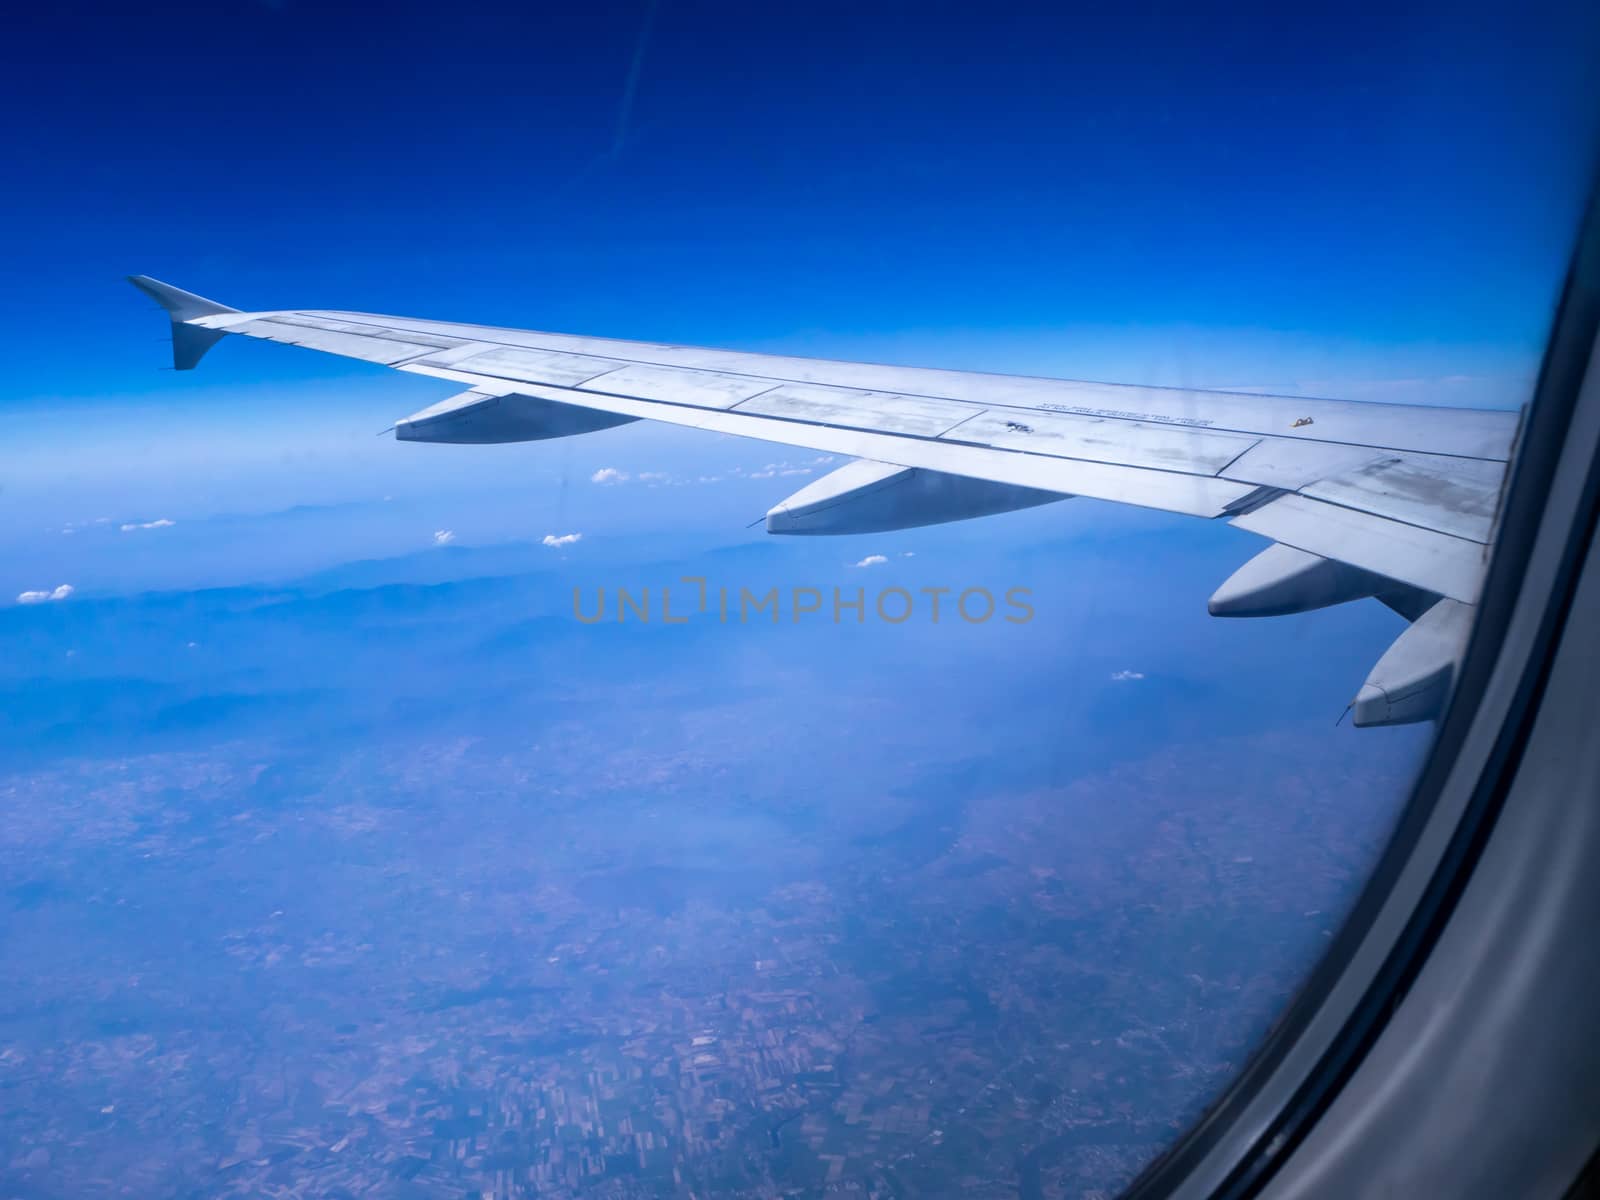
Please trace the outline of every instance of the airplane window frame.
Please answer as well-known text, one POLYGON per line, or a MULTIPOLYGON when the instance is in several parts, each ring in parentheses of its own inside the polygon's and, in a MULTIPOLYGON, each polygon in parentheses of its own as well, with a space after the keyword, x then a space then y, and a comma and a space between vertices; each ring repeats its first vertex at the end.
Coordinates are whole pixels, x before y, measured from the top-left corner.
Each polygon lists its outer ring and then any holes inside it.
POLYGON ((1522 760, 1600 507, 1600 190, 1592 189, 1532 399, 1525 413, 1477 616, 1451 701, 1389 843, 1341 930, 1266 1039, 1223 1095, 1122 1193, 1125 1200, 1245 1200, 1264 1190, 1349 1081, 1418 977, 1485 849, 1522 760))

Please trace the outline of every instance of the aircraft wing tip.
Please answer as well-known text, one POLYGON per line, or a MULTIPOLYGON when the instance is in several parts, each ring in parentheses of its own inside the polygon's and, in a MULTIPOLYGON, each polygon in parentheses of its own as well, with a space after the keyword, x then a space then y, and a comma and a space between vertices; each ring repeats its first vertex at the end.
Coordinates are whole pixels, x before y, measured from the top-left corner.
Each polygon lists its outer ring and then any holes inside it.
POLYGON ((138 274, 125 277, 129 283, 148 296, 169 313, 174 322, 186 321, 201 316, 238 312, 239 310, 176 287, 146 275, 138 274))

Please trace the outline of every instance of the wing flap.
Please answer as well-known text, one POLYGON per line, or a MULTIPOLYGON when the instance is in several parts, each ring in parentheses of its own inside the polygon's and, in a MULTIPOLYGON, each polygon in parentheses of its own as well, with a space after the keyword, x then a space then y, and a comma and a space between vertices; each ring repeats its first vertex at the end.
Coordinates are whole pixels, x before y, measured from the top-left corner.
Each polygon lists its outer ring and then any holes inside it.
POLYGON ((1314 481, 1301 489, 1306 496, 1483 544, 1489 542, 1504 473, 1504 465, 1476 460, 1444 459, 1413 454, 1381 457, 1349 471, 1314 481))
POLYGON ((1476 542, 1291 492, 1231 520, 1230 524, 1292 547, 1354 566, 1421 589, 1473 604, 1481 586, 1487 548, 1476 542))
POLYGON ((1262 440, 1221 471, 1227 478, 1294 491, 1327 476, 1360 466, 1380 456, 1381 452, 1370 447, 1296 440, 1275 437, 1262 440))

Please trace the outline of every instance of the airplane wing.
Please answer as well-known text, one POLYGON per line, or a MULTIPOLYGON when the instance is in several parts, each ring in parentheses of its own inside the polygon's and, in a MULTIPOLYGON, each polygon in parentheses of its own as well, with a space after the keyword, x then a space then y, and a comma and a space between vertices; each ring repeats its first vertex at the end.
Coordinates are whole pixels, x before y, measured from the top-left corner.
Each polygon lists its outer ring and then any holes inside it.
POLYGON ((1430 719, 1442 709, 1482 580, 1520 413, 1109 384, 828 361, 323 310, 241 312, 142 275, 129 280, 167 310, 172 322, 175 367, 189 370, 223 336, 236 334, 318 350, 452 382, 465 390, 396 424, 397 439, 487 444, 567 436, 646 418, 847 456, 853 461, 773 507, 766 520, 770 533, 856 533, 926 525, 1083 496, 1227 521, 1273 542, 1217 589, 1209 605, 1216 616, 1272 616, 1375 596, 1413 622, 1376 665, 1353 704, 1356 725, 1381 725, 1430 719))

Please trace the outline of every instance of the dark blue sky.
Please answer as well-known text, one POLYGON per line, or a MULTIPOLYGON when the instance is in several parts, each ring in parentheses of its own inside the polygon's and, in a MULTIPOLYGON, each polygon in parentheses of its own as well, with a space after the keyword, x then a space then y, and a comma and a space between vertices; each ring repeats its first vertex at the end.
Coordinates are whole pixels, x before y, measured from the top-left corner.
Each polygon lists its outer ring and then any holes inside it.
POLYGON ((1600 19, 1593 4, 1215 5, 728 4, 674 0, 492 6, 297 4, 33 5, 13 18, 2 88, 12 120, 14 185, 0 202, 26 288, 7 296, 6 329, 30 337, 26 392, 42 384, 45 354, 82 341, 56 314, 91 314, 112 323, 95 340, 110 347, 149 331, 129 328, 134 299, 111 286, 123 271, 147 271, 249 307, 320 304, 714 342, 967 328, 1044 332, 1068 325, 1180 324, 1384 342, 1529 344, 1540 336, 1552 265, 1566 250, 1594 139, 1600 19))

